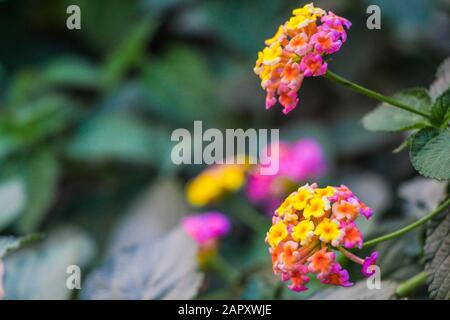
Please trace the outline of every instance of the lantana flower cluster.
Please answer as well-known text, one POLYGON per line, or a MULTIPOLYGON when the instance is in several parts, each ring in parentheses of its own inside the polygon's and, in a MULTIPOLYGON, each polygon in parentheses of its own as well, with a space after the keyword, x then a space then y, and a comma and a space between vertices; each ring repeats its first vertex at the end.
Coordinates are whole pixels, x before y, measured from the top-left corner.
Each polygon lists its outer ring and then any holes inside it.
POLYGON ((370 276, 375 271, 368 267, 375 264, 379 253, 373 252, 370 256, 362 259, 345 249, 361 248, 363 243, 363 236, 354 221, 361 215, 368 219, 373 215, 372 210, 363 203, 350 189, 343 185, 337 187, 329 186, 320 189, 316 183, 310 185, 306 184, 290 194, 275 212, 272 221, 272 225, 267 234, 266 238, 272 258, 273 270, 276 275, 280 275, 282 281, 291 281, 289 288, 294 291, 302 291, 307 290, 306 284, 310 281, 309 274, 314 274, 324 284, 330 284, 340 286, 351 286, 348 273, 339 263, 336 259, 336 251, 340 252, 346 257, 362 266, 362 272, 364 276, 370 276))
POLYGON ((228 193, 236 191, 242 187, 246 180, 246 175, 249 165, 245 164, 218 164, 209 167, 188 183, 186 189, 186 197, 190 204, 197 207, 202 207, 211 204, 215 202, 228 193))
POLYGON ((200 265, 203 266, 217 253, 218 245, 218 239, 230 233, 231 225, 229 218, 221 212, 215 211, 211 211, 209 212, 194 214, 184 217, 181 222, 183 229, 196 241, 199 246, 198 259, 200 265))
POLYGON ((270 108, 278 101, 283 107, 283 113, 286 114, 295 108, 298 103, 298 92, 302 84, 304 77, 319 76, 324 75, 327 70, 327 64, 324 60, 324 56, 338 52, 347 38, 346 29, 351 28, 351 23, 346 19, 316 7, 312 3, 293 10, 293 15, 287 22, 280 26, 273 37, 265 41, 266 46, 258 55, 254 71, 261 78, 261 85, 266 92, 266 109, 270 108))
MULTIPOLYGON (((321 146, 315 139, 309 138, 303 138, 291 143, 282 141, 278 143, 278 160, 272 157, 272 161, 278 161, 279 169, 277 173, 272 175, 262 174, 260 169, 265 165, 263 163, 256 166, 250 171, 246 188, 246 195, 251 202, 263 206, 271 216, 273 212, 283 201, 283 196, 296 189, 299 184, 308 180, 317 178, 321 176, 325 173, 327 167, 323 150, 321 146)), ((270 145, 268 150, 271 150, 270 145)))

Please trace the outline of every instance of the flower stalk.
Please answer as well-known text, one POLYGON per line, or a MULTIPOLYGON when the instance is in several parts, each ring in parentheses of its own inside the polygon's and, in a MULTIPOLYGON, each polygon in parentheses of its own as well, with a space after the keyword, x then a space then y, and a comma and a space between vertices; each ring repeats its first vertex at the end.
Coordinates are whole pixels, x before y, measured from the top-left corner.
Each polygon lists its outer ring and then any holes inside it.
POLYGON ((375 245, 382 242, 396 238, 403 235, 416 228, 422 225, 433 218, 440 213, 449 207, 450 207, 450 197, 440 205, 440 206, 430 213, 415 222, 408 225, 400 229, 393 232, 374 239, 368 241, 363 243, 363 247, 367 247, 375 245))
POLYGON ((325 77, 357 92, 365 95, 369 97, 386 103, 393 106, 404 110, 421 116, 425 118, 430 119, 430 115, 421 111, 415 109, 397 100, 374 91, 364 87, 351 81, 344 78, 329 70, 325 73, 325 77))
POLYGON ((395 291, 395 294, 400 297, 405 297, 409 295, 411 293, 418 287, 426 283, 427 275, 428 274, 424 271, 420 273, 405 281, 398 286, 395 291))

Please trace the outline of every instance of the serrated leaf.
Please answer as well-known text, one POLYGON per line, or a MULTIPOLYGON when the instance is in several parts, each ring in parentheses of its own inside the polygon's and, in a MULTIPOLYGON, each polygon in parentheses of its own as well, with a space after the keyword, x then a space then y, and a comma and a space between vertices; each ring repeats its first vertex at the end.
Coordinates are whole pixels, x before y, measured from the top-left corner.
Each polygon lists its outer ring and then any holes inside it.
POLYGON ((15 178, 0 182, 0 203, 2 204, 0 208, 0 230, 7 226, 11 223, 18 217, 26 202, 26 196, 25 187, 22 179, 18 178, 15 178))
POLYGON ((43 237, 39 234, 32 234, 25 236, 21 237, 7 236, 0 236, 0 260, 8 254, 34 241, 41 239, 43 237))
POLYGON ((450 89, 440 95, 436 100, 431 110, 431 122, 435 125, 439 127, 446 127, 450 120, 450 89))
POLYGON ((54 155, 48 152, 44 152, 37 155, 25 164, 24 178, 27 196, 27 202, 20 214, 20 218, 17 223, 17 228, 20 232, 25 233, 33 232, 40 224, 43 220, 52 203, 57 191, 57 185, 59 178, 59 165, 58 161, 54 155))
MULTIPOLYGON (((385 103, 383 103, 374 110, 365 115, 362 121, 365 128, 371 131, 387 131, 392 132, 409 130, 426 126, 428 122, 427 119, 421 116, 398 108, 385 103)), ((431 100, 425 88, 410 88, 402 91, 394 95, 393 98, 419 111, 429 113, 431 106, 431 100)))
POLYGON ((395 290, 399 284, 391 281, 381 281, 381 289, 371 290, 367 287, 366 281, 360 281, 352 287, 346 288, 338 288, 340 287, 328 289, 321 291, 315 295, 310 299, 315 300, 388 300, 394 298, 395 294, 395 290))
POLYGON ((117 299, 138 300, 161 299, 189 299, 194 297, 197 293, 202 281, 202 276, 197 270, 197 246, 193 239, 186 234, 182 228, 178 227, 152 243, 139 243, 121 248, 99 269, 88 276, 82 295, 83 299, 117 299))
POLYGON ((430 297, 434 299, 450 299, 450 211, 448 209, 429 222, 427 230, 427 235, 424 249, 425 263, 425 269, 428 274, 427 280, 430 297))
POLYGON ((450 179, 450 130, 446 129, 442 130, 431 128, 426 128, 419 131, 414 137, 410 152, 410 158, 413 165, 418 172, 425 176, 440 180, 445 180, 450 179))
POLYGON ((84 232, 72 227, 61 228, 54 232, 43 242, 36 246, 17 251, 7 256, 4 260, 5 273, 4 278, 5 299, 43 300, 52 299, 68 299, 74 292, 66 287, 66 283, 68 275, 66 272, 69 265, 77 265, 81 268, 85 267, 89 261, 93 256, 95 249, 92 241, 84 232))
POLYGON ((450 57, 447 57, 441 64, 438 68, 436 73, 436 77, 435 81, 431 84, 430 89, 430 95, 433 100, 434 100, 443 93, 450 88, 450 57))

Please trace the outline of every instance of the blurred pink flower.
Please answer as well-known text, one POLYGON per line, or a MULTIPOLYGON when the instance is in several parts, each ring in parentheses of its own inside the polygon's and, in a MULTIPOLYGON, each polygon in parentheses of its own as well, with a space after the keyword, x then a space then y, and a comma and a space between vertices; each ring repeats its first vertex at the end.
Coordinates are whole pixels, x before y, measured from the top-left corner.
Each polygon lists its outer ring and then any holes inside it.
POLYGON ((201 246, 206 246, 218 238, 223 236, 229 233, 231 226, 229 219, 226 215, 216 211, 209 212, 191 215, 183 218, 182 221, 182 225, 185 231, 201 246))
MULTIPOLYGON (((278 207, 286 193, 291 191, 291 186, 294 186, 309 179, 313 179, 322 176, 326 170, 326 163, 323 151, 321 145, 315 140, 311 138, 303 138, 293 143, 283 142, 279 142, 279 155, 278 159, 279 165, 279 169, 277 173, 273 175, 263 175, 259 174, 260 170, 258 166, 250 173, 246 187, 246 193, 249 200, 253 203, 263 205, 268 213, 272 214, 274 209, 278 207)), ((272 156, 272 161, 276 160, 272 156)))

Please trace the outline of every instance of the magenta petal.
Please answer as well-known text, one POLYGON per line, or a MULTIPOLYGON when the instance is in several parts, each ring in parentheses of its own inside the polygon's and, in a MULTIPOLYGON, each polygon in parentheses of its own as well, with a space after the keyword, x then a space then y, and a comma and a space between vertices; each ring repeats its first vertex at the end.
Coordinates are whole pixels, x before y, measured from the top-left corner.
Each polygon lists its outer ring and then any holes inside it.
POLYGON ((378 252, 374 251, 369 257, 366 257, 363 263, 362 268, 362 274, 366 277, 368 277, 374 274, 375 272, 373 269, 370 273, 370 271, 368 271, 369 266, 374 265, 375 265, 378 257, 378 252))

